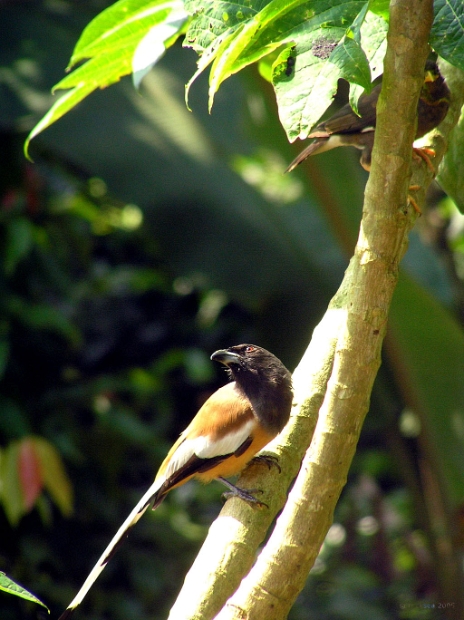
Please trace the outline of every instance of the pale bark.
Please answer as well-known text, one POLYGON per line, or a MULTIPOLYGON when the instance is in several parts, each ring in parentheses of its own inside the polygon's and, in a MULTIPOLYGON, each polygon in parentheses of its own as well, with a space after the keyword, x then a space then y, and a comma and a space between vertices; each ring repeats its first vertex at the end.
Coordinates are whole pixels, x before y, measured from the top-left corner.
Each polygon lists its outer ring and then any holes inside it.
MULTIPOLYGON (((340 288, 331 303, 294 375, 295 400, 290 423, 266 451, 278 455, 282 473, 259 466, 250 467, 238 483, 243 487, 267 489, 261 498, 270 508, 259 510, 239 500, 228 501, 210 531, 169 617, 173 620, 283 619, 303 586, 332 520, 333 511, 344 484, 368 407, 371 390, 380 362, 381 349, 386 330, 389 307, 397 280, 399 264, 407 246, 407 237, 417 215, 407 201, 417 101, 423 80, 423 69, 429 50, 427 44, 432 16, 432 0, 392 0, 389 39, 385 65, 384 84, 378 107, 378 120, 371 174, 366 188, 363 214, 357 246, 340 288), (285 502, 286 490, 297 473, 303 456, 302 466, 269 541, 256 559, 257 550, 274 518, 285 502), (304 455, 314 431, 311 447, 304 455)), ((423 166, 416 166, 423 185, 431 180, 423 166)))
POLYGON ((417 103, 423 80, 423 69, 429 52, 428 39, 433 17, 432 0, 401 0, 390 4, 390 24, 382 90, 377 109, 377 126, 371 173, 366 188, 363 215, 357 245, 341 286, 330 305, 328 313, 338 313, 341 321, 336 344, 333 367, 311 445, 285 507, 267 544, 250 572, 216 618, 220 620, 242 619, 279 620, 286 617, 293 603, 303 586, 331 523, 335 506, 346 479, 369 403, 372 386, 380 364, 382 343, 385 335, 389 308, 398 276, 399 264, 407 248, 407 237, 416 217, 407 199, 417 103))

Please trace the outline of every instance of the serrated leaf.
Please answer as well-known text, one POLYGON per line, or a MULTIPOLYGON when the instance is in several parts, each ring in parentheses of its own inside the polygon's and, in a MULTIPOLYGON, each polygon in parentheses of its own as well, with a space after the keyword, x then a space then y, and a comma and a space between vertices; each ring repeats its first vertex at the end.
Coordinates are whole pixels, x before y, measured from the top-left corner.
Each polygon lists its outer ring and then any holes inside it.
POLYGON ((79 87, 77 87, 60 97, 52 107, 32 130, 25 141, 24 146, 24 153, 27 158, 30 159, 29 152, 29 147, 31 140, 59 119, 73 108, 97 87, 91 84, 82 83, 79 87))
MULTIPOLYGON (((288 2, 281 0, 273 0, 246 22, 235 37, 224 42, 220 53, 216 58, 211 69, 209 96, 209 108, 211 108, 215 94, 223 81, 244 67, 258 60, 284 43, 292 40, 288 34, 288 30, 281 30, 276 22, 289 19, 289 13, 295 13, 294 9, 302 9, 300 0, 295 0, 288 2), (267 33, 267 42, 261 40, 260 44, 256 45, 257 34, 262 35, 267 33)), ((303 10, 299 10, 297 20, 301 23, 300 16, 303 10)))
POLYGON ((172 11, 178 11, 183 9, 183 3, 179 0, 121 0, 99 14, 84 30, 76 46, 70 62, 70 68, 82 60, 118 50, 122 53, 126 47, 133 51, 146 33, 154 26, 161 23, 169 16, 172 11))
POLYGON ((193 48, 200 56, 195 73, 186 85, 185 99, 188 108, 188 97, 190 88, 196 79, 227 47, 226 40, 230 43, 246 23, 250 21, 258 11, 248 0, 240 0, 234 3, 230 2, 200 2, 196 0, 186 0, 185 9, 193 16, 186 33, 183 46, 193 48))
MULTIPOLYGON (((68 112, 93 91, 113 84, 132 71, 133 57, 140 43, 152 28, 163 23, 173 11, 178 15, 183 9, 182 0, 152 0, 148 2, 141 0, 121 0, 100 14, 87 26, 77 44, 70 62, 70 67, 75 66, 77 62, 86 61, 57 84, 53 90, 72 89, 57 101, 31 132, 25 142, 24 151, 27 157, 30 141, 36 136, 68 112)), ((173 44, 176 39, 171 28, 168 38, 161 41, 164 46, 173 44)), ((178 35, 180 34, 183 23, 180 19, 178 35)), ((160 30, 159 33, 163 38, 167 33, 160 30)))
POLYGON ((342 28, 349 14, 340 11, 338 26, 329 28, 325 27, 311 30, 311 25, 304 24, 303 32, 295 47, 295 74, 287 76, 284 67, 275 66, 273 80, 279 107, 279 115, 290 141, 306 138, 315 124, 330 105, 337 88, 338 78, 343 77, 351 82, 350 101, 355 109, 359 97, 383 71, 383 59, 386 47, 386 34, 388 27, 384 19, 367 11, 363 5, 357 14, 353 13, 353 20, 351 26, 342 28), (356 42, 360 35, 362 47, 356 42), (347 32, 353 36, 347 36, 347 32))
POLYGON ((166 42, 172 37, 178 34, 188 17, 183 8, 172 10, 162 23, 158 24, 151 28, 139 43, 133 55, 132 64, 133 82, 135 87, 138 88, 143 78, 164 54, 166 47, 166 42))
MULTIPOLYGON (((367 86, 369 69, 364 53, 354 38, 359 38, 360 25, 364 20, 366 2, 323 2, 322 0, 311 5, 314 10, 311 16, 300 15, 300 23, 292 32, 296 55, 294 75, 288 76, 281 68, 275 67, 273 81, 279 108, 279 114, 290 141, 306 138, 312 128, 331 103, 340 77, 354 78, 367 86)), ((287 15, 287 20, 294 15, 287 15)))
POLYGON ((184 7, 187 12, 193 16, 187 31, 184 43, 184 47, 191 47, 202 57, 212 46, 216 48, 216 39, 221 38, 226 34, 232 35, 236 29, 249 21, 267 2, 258 3, 247 0, 240 0, 236 2, 216 1, 203 2, 199 0, 186 0, 184 7))
POLYGON ((273 72, 273 82, 278 104, 280 119, 287 133, 289 140, 293 142, 297 138, 303 139, 307 137, 311 128, 319 119, 331 103, 337 89, 337 83, 340 76, 336 66, 332 65, 327 69, 326 58, 320 58, 312 52, 315 47, 325 56, 327 50, 328 56, 345 32, 341 29, 326 29, 323 33, 319 30, 313 32, 311 37, 307 37, 306 42, 310 47, 306 50, 296 47, 296 55, 294 76, 287 77, 285 70, 281 65, 275 64, 273 72))
MULTIPOLYGON (((361 27, 361 34, 362 48, 369 64, 370 74, 371 81, 374 82, 383 72, 383 60, 385 56, 387 44, 386 36, 388 29, 388 24, 383 18, 375 14, 369 10, 366 15, 361 27)), ((358 109, 357 107, 359 98, 366 90, 364 86, 354 83, 350 83, 349 102, 353 110, 357 113, 358 109)), ((372 87, 371 83, 368 90, 372 87)), ((371 9, 371 3, 368 8, 371 9)))
POLYGON ((437 53, 451 64, 464 71, 464 3, 460 0, 434 0, 434 12, 435 16, 430 35, 430 44, 437 53))
POLYGON ((349 101, 351 106, 355 113, 358 113, 357 105, 359 97, 365 90, 369 90, 371 85, 371 77, 369 63, 364 52, 356 40, 345 37, 337 48, 336 47, 329 58, 329 62, 337 66, 340 72, 341 77, 350 82, 350 96, 349 101), (354 89, 353 86, 358 86, 360 89, 354 89))
POLYGON ((59 508, 63 515, 68 516, 73 512, 73 490, 60 455, 54 446, 44 438, 40 437, 33 437, 32 439, 40 464, 44 487, 59 508))
POLYGON ((47 606, 34 595, 30 592, 25 589, 17 583, 8 577, 4 572, 0 571, 0 590, 6 592, 24 599, 35 603, 45 608, 50 614, 50 611, 47 606))

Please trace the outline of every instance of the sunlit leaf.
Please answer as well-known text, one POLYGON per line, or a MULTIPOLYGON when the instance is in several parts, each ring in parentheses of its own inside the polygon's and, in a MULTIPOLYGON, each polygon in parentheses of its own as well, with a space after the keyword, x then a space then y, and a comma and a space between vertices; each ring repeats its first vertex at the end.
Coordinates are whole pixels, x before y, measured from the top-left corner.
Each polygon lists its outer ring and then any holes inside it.
POLYGON ((137 89, 143 78, 164 54, 167 46, 167 42, 173 37, 177 38, 188 16, 182 7, 172 10, 163 22, 152 27, 142 39, 139 43, 133 55, 132 64, 133 82, 137 89))
MULTIPOLYGON (((162 24, 173 12, 176 18, 169 22, 170 26, 166 29, 159 28, 153 31, 160 37, 157 50, 146 67, 160 57, 159 46, 172 45, 176 39, 175 25, 179 35, 186 17, 181 0, 121 0, 101 13, 87 26, 77 44, 70 62, 70 69, 83 60, 83 65, 78 67, 56 85, 53 90, 72 89, 56 102, 49 111, 33 129, 26 140, 24 148, 27 157, 30 142, 33 138, 60 118, 97 88, 104 88, 118 81, 133 70, 133 61, 140 44, 151 30, 162 24)), ((136 71, 141 70, 142 58, 147 61, 143 48, 136 60, 136 71)), ((156 34, 150 40, 153 44, 156 34)))
POLYGON ((384 52, 386 43, 386 24, 383 19, 369 12, 365 13, 365 4, 354 3, 340 3, 338 11, 331 13, 332 21, 321 24, 321 17, 317 15, 305 21, 295 38, 295 72, 290 75, 276 65, 273 80, 279 107, 279 116, 291 142, 296 138, 305 139, 313 127, 330 105, 337 89, 339 78, 347 79, 352 85, 350 92, 350 101, 355 108, 359 97, 365 89, 369 89, 372 80, 378 75, 382 68, 378 51, 384 52), (351 25, 346 27, 351 20, 351 25))

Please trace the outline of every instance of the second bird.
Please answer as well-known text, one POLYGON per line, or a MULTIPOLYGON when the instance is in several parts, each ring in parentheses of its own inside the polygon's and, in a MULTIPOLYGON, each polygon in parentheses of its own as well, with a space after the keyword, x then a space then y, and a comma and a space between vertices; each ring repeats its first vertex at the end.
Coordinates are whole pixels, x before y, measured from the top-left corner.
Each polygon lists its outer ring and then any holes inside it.
MULTIPOLYGON (((366 170, 370 170, 372 152, 376 122, 376 108, 381 88, 380 83, 368 94, 361 96, 358 103, 359 116, 354 112, 349 104, 344 105, 332 116, 318 125, 308 137, 316 139, 300 153, 287 168, 286 172, 292 171, 309 156, 327 151, 340 146, 354 146, 362 151, 360 163, 366 170)), ((450 91, 435 62, 428 61, 425 68, 424 84, 421 90, 417 111, 418 121, 415 139, 422 137, 440 124, 448 112, 450 100, 450 91)))

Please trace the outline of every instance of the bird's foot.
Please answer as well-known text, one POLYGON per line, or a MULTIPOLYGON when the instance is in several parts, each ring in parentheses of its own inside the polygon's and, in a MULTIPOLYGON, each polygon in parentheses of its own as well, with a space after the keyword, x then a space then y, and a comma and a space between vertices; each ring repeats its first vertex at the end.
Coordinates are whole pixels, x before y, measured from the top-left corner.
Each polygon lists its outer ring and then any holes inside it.
POLYGON ((280 474, 282 471, 277 457, 271 455, 263 454, 254 457, 251 462, 254 463, 262 463, 267 465, 270 471, 275 466, 278 470, 280 474))
POLYGON ((223 493, 222 497, 226 499, 233 497, 237 497, 254 505, 261 508, 264 507, 268 508, 268 505, 261 501, 256 498, 253 494, 261 494, 264 492, 259 489, 251 489, 246 491, 234 485, 226 479, 220 477, 217 479, 230 489, 230 492, 223 493))
MULTIPOLYGON (((418 216, 422 216, 422 212, 415 199, 408 193, 408 204, 411 204, 418 216)), ((417 191, 421 188, 420 187, 419 185, 411 185, 408 190, 409 191, 417 191)))
POLYGON ((413 155, 417 160, 421 160, 425 162, 427 166, 432 173, 435 178, 436 174, 436 170, 431 161, 429 157, 435 157, 436 153, 435 153, 434 149, 429 148, 425 147, 417 148, 419 147, 413 147, 413 155))

